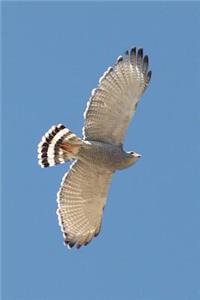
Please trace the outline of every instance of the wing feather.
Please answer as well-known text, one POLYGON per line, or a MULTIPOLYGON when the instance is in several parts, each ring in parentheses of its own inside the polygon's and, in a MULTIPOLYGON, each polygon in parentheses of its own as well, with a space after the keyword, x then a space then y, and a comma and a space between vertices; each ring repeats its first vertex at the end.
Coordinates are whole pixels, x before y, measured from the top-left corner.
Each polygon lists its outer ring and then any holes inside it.
POLYGON ((151 78, 151 71, 148 72, 148 57, 146 54, 143 58, 143 48, 136 51, 136 47, 125 53, 126 55, 118 57, 117 61, 113 67, 109 67, 100 79, 98 87, 92 91, 92 94, 88 102, 84 115, 85 123, 83 129, 83 135, 85 140, 94 140, 111 143, 117 145, 122 144, 129 123, 136 109, 138 103, 151 78))
POLYGON ((97 236, 100 230, 102 219, 103 209, 106 202, 109 185, 112 175, 110 171, 94 168, 89 165, 78 160, 72 164, 69 171, 63 178, 60 189, 57 196, 58 208, 57 212, 59 219, 59 223, 61 227, 66 244, 70 247, 76 245, 78 249, 83 245, 88 244, 94 236, 97 236))

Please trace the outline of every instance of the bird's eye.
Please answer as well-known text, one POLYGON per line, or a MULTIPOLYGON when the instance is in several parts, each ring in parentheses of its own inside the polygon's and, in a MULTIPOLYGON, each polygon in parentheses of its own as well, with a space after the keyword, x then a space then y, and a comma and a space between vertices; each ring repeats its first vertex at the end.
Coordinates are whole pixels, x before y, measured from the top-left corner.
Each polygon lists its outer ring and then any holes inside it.
POLYGON ((133 150, 132 152, 131 150, 130 154, 134 154, 133 150))

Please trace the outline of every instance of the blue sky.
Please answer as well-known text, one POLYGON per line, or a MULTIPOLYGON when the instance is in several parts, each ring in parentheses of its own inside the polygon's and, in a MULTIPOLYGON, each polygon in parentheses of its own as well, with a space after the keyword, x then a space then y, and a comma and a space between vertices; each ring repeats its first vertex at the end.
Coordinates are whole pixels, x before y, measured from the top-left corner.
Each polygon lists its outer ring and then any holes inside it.
POLYGON ((199 38, 200 18, 200 3, 145 3, 123 2, 115 3, 22 2, 3 2, 2 22, 3 118, 3 165, 2 242, 3 300, 119 300, 123 299, 144 300, 200 300, 200 237, 199 233, 200 223, 200 141, 199 137, 200 111, 199 87, 200 67, 200 42, 199 38), (117 57, 132 46, 143 47, 150 59, 150 65, 153 73, 151 83, 142 100, 133 121, 130 125, 124 146, 126 150, 134 150, 142 154, 140 161, 133 167, 115 174, 110 190, 101 233, 91 244, 78 250, 68 250, 64 246, 56 215, 56 195, 62 176, 69 167, 65 165, 41 170, 37 164, 37 145, 45 131, 53 124, 62 123, 80 136, 83 122, 82 114, 91 91, 97 84, 99 78, 109 65, 115 62, 117 57))

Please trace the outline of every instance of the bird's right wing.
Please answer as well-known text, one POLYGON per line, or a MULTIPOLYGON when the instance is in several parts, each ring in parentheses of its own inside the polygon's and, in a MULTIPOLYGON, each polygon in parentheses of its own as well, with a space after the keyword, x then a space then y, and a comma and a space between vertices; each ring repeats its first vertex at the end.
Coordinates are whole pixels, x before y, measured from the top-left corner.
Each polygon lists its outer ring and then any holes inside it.
POLYGON ((65 244, 72 248, 75 244, 78 248, 89 243, 93 237, 98 235, 100 231, 102 219, 103 209, 106 202, 109 185, 111 181, 112 174, 113 173, 105 169, 97 169, 96 167, 92 167, 78 160, 73 163, 68 173, 65 174, 59 191, 57 196, 58 208, 57 212, 59 219, 59 223, 64 236, 65 244))
POLYGON ((87 104, 86 110, 84 114, 85 123, 83 129, 83 135, 86 140, 94 140, 110 143, 117 145, 122 144, 129 123, 136 109, 138 103, 151 78, 151 71, 148 71, 148 56, 143 56, 143 50, 141 49, 137 50, 134 48, 126 52, 124 56, 120 56, 114 66, 109 68, 100 79, 98 87, 92 91, 91 97, 87 104))

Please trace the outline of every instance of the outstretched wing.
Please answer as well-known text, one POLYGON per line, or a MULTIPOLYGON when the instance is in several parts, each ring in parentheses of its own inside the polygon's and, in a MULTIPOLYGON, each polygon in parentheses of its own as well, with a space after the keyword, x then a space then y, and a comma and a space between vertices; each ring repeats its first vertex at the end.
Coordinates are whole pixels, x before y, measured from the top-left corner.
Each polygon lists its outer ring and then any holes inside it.
POLYGON ((65 240, 65 244, 72 248, 75 244, 78 248, 83 245, 87 245, 93 237, 99 235, 102 219, 103 209, 105 205, 110 181, 111 181, 112 173, 107 170, 97 169, 80 161, 75 161, 71 166, 69 172, 65 174, 59 191, 57 196, 58 208, 57 212, 59 219, 59 223, 65 240))
POLYGON ((122 143, 129 123, 136 109, 138 103, 151 78, 151 71, 148 71, 148 56, 143 56, 143 48, 136 51, 136 47, 125 53, 124 57, 120 56, 114 66, 109 68, 100 79, 98 87, 92 91, 92 95, 87 104, 86 110, 84 114, 85 122, 83 129, 83 135, 85 140, 96 140, 111 143, 118 145, 122 143))

